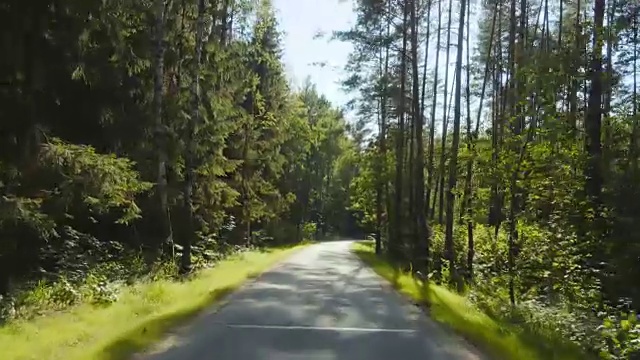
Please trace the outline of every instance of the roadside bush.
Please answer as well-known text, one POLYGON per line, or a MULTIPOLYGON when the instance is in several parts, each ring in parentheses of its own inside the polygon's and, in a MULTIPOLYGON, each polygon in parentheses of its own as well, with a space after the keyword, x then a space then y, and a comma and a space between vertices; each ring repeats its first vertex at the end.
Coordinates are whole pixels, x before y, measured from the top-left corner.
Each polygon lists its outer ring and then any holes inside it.
POLYGON ((317 224, 312 222, 309 222, 304 224, 302 231, 302 240, 305 241, 313 241, 315 238, 317 231, 317 224))
MULTIPOLYGON (((615 306, 602 304, 598 312, 593 304, 600 290, 596 278, 582 269, 578 260, 571 254, 562 252, 564 243, 577 241, 575 237, 560 229, 552 231, 528 224, 519 224, 521 252, 517 260, 518 274, 515 285, 517 303, 513 307, 509 300, 507 262, 507 235, 501 230, 496 238, 493 228, 476 223, 475 233, 474 285, 468 286, 466 295, 474 305, 491 317, 505 323, 509 323, 529 333, 533 333, 546 340, 542 347, 553 347, 567 340, 596 357, 607 360, 640 359, 640 322, 629 300, 622 300, 615 306)), ((433 228, 432 247, 435 280, 447 279, 449 270, 440 257, 444 248, 444 228, 436 224, 433 228)), ((456 264, 466 264, 466 241, 456 241, 456 264)), ((466 234, 455 232, 456 239, 466 239, 466 234)))

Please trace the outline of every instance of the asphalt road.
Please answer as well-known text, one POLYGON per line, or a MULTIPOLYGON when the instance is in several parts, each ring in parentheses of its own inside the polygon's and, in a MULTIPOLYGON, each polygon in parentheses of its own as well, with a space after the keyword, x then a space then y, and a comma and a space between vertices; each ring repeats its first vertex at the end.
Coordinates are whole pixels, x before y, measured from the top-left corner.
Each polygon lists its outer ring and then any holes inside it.
POLYGON ((148 353, 136 358, 148 360, 286 360, 290 359, 327 360, 441 360, 445 359, 460 360, 482 359, 478 353, 464 341, 432 322, 416 307, 396 293, 377 275, 350 252, 351 241, 339 241, 317 244, 307 247, 230 296, 225 305, 200 316, 189 325, 177 331, 148 353))

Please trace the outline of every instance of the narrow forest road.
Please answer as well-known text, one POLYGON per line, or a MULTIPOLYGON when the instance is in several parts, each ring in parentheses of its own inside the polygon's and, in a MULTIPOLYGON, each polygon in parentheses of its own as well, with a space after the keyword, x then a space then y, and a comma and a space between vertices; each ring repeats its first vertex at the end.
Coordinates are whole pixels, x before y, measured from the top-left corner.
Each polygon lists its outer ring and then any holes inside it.
POLYGON ((312 245, 304 249, 229 297, 226 305, 201 316, 188 326, 178 331, 150 352, 137 358, 148 360, 275 360, 298 359, 371 360, 401 359, 406 360, 461 360, 482 359, 477 352, 459 338, 440 328, 415 307, 392 290, 385 281, 366 266, 350 251, 351 241, 338 241, 312 245))

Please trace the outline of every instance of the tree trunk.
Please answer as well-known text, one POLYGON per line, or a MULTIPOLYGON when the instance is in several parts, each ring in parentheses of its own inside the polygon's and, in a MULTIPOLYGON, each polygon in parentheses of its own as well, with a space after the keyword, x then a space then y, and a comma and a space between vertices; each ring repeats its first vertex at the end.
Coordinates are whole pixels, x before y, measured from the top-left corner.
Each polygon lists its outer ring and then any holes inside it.
MULTIPOLYGON (((571 64, 569 97, 569 119, 570 125, 576 136, 577 134, 577 121, 578 103, 577 94, 579 85, 578 82, 578 71, 580 64, 575 64, 571 64)), ((575 53, 572 59, 581 59, 581 43, 580 39, 582 35, 581 20, 581 0, 578 0, 576 5, 577 9, 575 29, 576 34, 575 41, 575 53)))
MULTIPOLYGON (((481 93, 480 95, 478 111, 474 130, 471 134, 471 121, 470 114, 467 115, 468 148, 470 152, 470 156, 467 163, 465 185, 465 201, 467 213, 467 238, 468 242, 467 257, 467 281, 473 281, 473 267, 475 251, 474 239, 473 198, 474 196, 472 183, 473 177, 473 169, 476 156, 477 158, 476 142, 479 135, 479 129, 486 90, 486 86, 489 79, 491 60, 491 52, 493 45, 496 23, 498 7, 498 2, 496 2, 494 8, 492 19, 492 23, 487 50, 487 57, 485 63, 485 67, 481 93)), ((469 86, 470 76, 468 73, 467 78, 467 97, 471 96, 469 86)), ((470 35, 469 28, 467 28, 467 38, 468 40, 470 35)), ((467 15, 470 19, 470 10, 467 15)), ((467 48, 469 50, 469 45, 467 40, 467 48)), ((469 65, 469 60, 467 57, 467 62, 469 65)))
MULTIPOLYGON (((383 155, 384 163, 384 186, 385 212, 386 216, 384 218, 387 223, 385 227, 386 231, 387 241, 391 238, 390 230, 388 224, 390 219, 389 219, 392 209, 392 205, 389 188, 388 169, 386 164, 387 154, 387 130, 389 121, 388 116, 388 111, 387 107, 389 98, 388 93, 389 62, 390 56, 390 43, 385 46, 384 71, 384 85, 382 97, 382 110, 381 114, 383 123, 382 125, 381 140, 381 151, 383 155)), ((386 38, 389 38, 391 33, 391 19, 387 18, 386 38)), ((387 6, 389 13, 391 10, 391 0, 387 0, 387 6)))
POLYGON ((375 246, 375 254, 380 255, 382 251, 382 201, 384 177, 383 173, 384 159, 384 154, 382 146, 383 139, 382 138, 384 133, 382 129, 384 125, 384 121, 381 114, 383 105, 381 99, 379 102, 379 119, 378 158, 377 160, 378 180, 376 184, 376 223, 375 246))
POLYGON ((562 49, 562 45, 563 25, 563 21, 564 13, 563 15, 564 7, 564 0, 560 0, 559 10, 559 14, 558 35, 558 49, 562 49))
POLYGON ((155 133, 157 157, 157 179, 155 196, 156 194, 159 204, 159 224, 158 228, 160 232, 158 248, 163 254, 169 249, 173 254, 173 235, 170 217, 170 210, 168 204, 168 193, 167 170, 168 155, 167 154, 168 128, 163 122, 163 103, 164 59, 166 47, 164 42, 165 34, 165 15, 168 10, 165 6, 164 0, 154 0, 154 7, 155 46, 154 79, 153 108, 153 117, 155 121, 155 133))
MULTIPOLYGON (((630 136, 629 150, 630 164, 632 174, 636 175, 638 168, 638 150, 637 146, 639 125, 638 111, 637 92, 637 78, 638 40, 638 11, 636 11, 633 16, 632 22, 633 30, 633 76, 632 105, 632 128, 630 136)), ((633 176, 634 180, 637 177, 633 176)))
POLYGON ((228 40, 229 28, 230 20, 229 22, 230 12, 230 0, 224 0, 222 7, 221 25, 220 32, 220 42, 221 46, 225 46, 228 40))
MULTIPOLYGON (((507 93, 503 78, 503 72, 502 35, 503 31, 502 24, 502 3, 498 2, 498 40, 496 43, 497 66, 494 78, 495 102, 495 108, 492 126, 492 162, 493 172, 491 178, 491 189, 489 205, 489 209, 488 224, 494 227, 494 231, 496 239, 498 235, 503 216, 502 206, 503 199, 500 193, 501 187, 498 171, 502 138, 502 127, 506 105, 507 93)), ((507 84, 509 80, 507 76, 507 84)))
MULTIPOLYGON (((415 218, 411 220, 416 224, 415 244, 417 251, 419 268, 424 266, 427 274, 429 267, 428 261, 429 251, 429 244, 427 224, 425 219, 424 190, 424 141, 423 137, 424 117, 420 104, 419 93, 418 60, 418 21, 416 13, 417 11, 417 0, 412 0, 411 21, 412 19, 412 51, 413 93, 414 115, 416 122, 415 130, 416 156, 414 162, 415 170, 414 213, 415 218)), ((428 6, 430 12, 430 0, 428 6)))
POLYGON ((403 218, 402 214, 403 204, 403 193, 404 179, 403 174, 404 164, 404 120, 406 112, 405 110, 406 90, 406 80, 407 66, 406 61, 408 37, 407 31, 408 17, 408 8, 406 0, 403 4, 403 35, 401 57, 401 66, 399 103, 398 126, 396 145, 395 206, 395 224, 394 229, 395 235, 392 243, 393 245, 390 249, 392 257, 397 258, 400 256, 400 250, 403 243, 402 230, 404 227, 402 223, 403 218))
POLYGON ((456 74, 455 85, 455 100, 453 122, 453 135, 449 168, 449 173, 447 193, 446 212, 445 249, 449 265, 451 279, 454 283, 458 281, 455 263, 455 251, 453 235, 454 220, 455 190, 457 182, 457 174, 458 154, 460 138, 461 105, 462 89, 462 77, 463 47, 465 28, 465 16, 467 9, 466 0, 461 0, 458 31, 458 47, 455 70, 456 74))
POLYGON ((438 221, 441 225, 444 221, 444 186, 445 172, 446 150, 446 141, 448 125, 447 93, 448 88, 449 65, 451 42, 451 34, 452 12, 453 3, 451 0, 449 3, 447 32, 447 44, 445 66, 445 84, 444 89, 443 120, 442 133, 441 156, 439 170, 439 189, 440 187, 438 206, 438 221))
POLYGON ((601 158, 602 154, 601 139, 602 105, 603 82, 602 77, 602 68, 603 24, 605 8, 605 0, 595 0, 594 7, 594 19, 593 52, 590 67, 590 79, 591 85, 589 92, 587 114, 585 121, 585 150, 588 157, 585 172, 585 193, 591 209, 594 213, 596 221, 593 223, 597 234, 603 231, 600 219, 601 203, 601 193, 603 184, 603 180, 601 158))
MULTIPOLYGON (((438 81, 439 58, 441 43, 441 22, 442 16, 441 1, 438 1, 438 25, 437 29, 436 56, 434 73, 433 92, 431 114, 431 119, 429 129, 428 161, 427 170, 427 183, 426 206, 430 206, 429 216, 432 220, 435 215, 435 206, 431 206, 431 196, 432 192, 434 176, 435 138, 435 120, 437 103, 438 81)), ((434 190, 434 200, 437 193, 437 189, 434 190)))
POLYGON ((185 206, 187 214, 187 234, 184 245, 181 262, 181 267, 183 271, 188 272, 191 270, 191 247, 196 238, 195 227, 195 218, 193 202, 193 191, 195 176, 195 168, 196 132, 200 122, 200 94, 199 83, 204 31, 205 0, 199 0, 196 30, 195 49, 195 57, 193 65, 192 100, 191 118, 188 123, 187 131, 185 165, 185 206))

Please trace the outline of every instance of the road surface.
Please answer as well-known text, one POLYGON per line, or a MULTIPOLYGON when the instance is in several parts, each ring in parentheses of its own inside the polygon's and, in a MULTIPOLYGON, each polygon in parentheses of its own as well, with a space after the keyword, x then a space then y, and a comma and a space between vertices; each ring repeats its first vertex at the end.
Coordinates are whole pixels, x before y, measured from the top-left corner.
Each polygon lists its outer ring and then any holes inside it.
POLYGON ((311 245, 231 295, 223 306, 199 317, 188 326, 176 332, 149 352, 136 358, 148 360, 285 360, 294 359, 317 360, 385 360, 389 359, 408 360, 469 360, 484 359, 463 340, 442 329, 430 320, 416 307, 396 293, 377 275, 350 252, 351 241, 339 241, 311 245))

